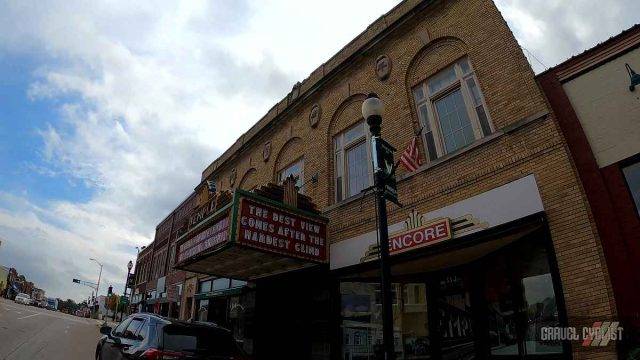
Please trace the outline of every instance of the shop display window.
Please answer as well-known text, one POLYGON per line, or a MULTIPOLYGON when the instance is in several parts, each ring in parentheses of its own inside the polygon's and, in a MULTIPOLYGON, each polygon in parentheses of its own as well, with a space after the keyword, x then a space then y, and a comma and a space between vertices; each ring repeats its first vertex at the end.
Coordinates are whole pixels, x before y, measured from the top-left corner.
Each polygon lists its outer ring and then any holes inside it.
MULTIPOLYGON (((430 273, 403 275, 402 281, 393 282, 393 319, 395 350, 397 359, 454 359, 469 360, 478 357, 522 357, 528 355, 551 355, 563 353, 562 342, 540 341, 541 328, 560 326, 559 316, 561 311, 558 306, 554 284, 550 269, 550 257, 542 241, 531 236, 468 264, 451 269, 430 273)), ((380 288, 376 278, 359 281, 343 281, 340 285, 340 325, 342 344, 342 357, 346 360, 374 359, 382 349, 382 307, 380 303, 380 288)))

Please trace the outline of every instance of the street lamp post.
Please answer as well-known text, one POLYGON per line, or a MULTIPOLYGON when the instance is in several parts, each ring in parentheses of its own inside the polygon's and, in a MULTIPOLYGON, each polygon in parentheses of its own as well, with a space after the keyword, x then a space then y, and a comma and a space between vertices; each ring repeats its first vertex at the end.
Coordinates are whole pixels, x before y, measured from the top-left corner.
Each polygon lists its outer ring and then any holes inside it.
POLYGON ((96 296, 98 296, 99 287, 101 278, 101 274, 102 272, 103 266, 100 262, 93 258, 90 258, 90 260, 95 262, 100 266, 99 277, 97 282, 96 291, 96 296))
POLYGON ((362 103, 362 114, 370 128, 372 148, 372 156, 374 160, 374 184, 377 209, 380 262, 380 282, 382 298, 383 343, 384 355, 384 359, 389 360, 394 360, 395 356, 393 326, 393 319, 391 281, 391 274, 389 260, 389 244, 385 194, 386 174, 384 170, 380 165, 378 161, 379 157, 379 146, 377 145, 381 140, 381 133, 382 113, 384 109, 384 105, 377 95, 372 93, 368 95, 366 100, 362 103))
MULTIPOLYGON (((125 285, 123 295, 123 299, 126 299, 126 294, 129 281, 130 274, 131 270, 133 267, 133 262, 130 260, 127 265, 127 268, 128 270, 125 285)), ((120 319, 122 320, 123 313, 124 309, 124 304, 120 312, 120 319)))
MULTIPOLYGON (((98 280, 96 285, 96 289, 95 294, 96 300, 99 295, 99 288, 101 277, 102 270, 103 268, 103 264, 93 258, 90 258, 90 260, 96 262, 100 267, 99 275, 98 280)), ((92 306, 93 308, 93 303, 92 306)), ((97 318, 97 313, 96 316, 97 318)))

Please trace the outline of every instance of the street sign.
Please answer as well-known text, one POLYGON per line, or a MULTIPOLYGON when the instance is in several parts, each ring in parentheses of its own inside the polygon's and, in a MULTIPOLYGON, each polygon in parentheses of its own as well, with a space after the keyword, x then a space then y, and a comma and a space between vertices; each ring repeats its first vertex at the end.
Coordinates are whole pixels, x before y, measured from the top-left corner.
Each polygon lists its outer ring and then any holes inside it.
POLYGON ((397 185, 395 178, 395 168, 394 153, 396 149, 383 139, 379 137, 375 136, 371 138, 372 144, 372 152, 374 175, 380 177, 384 184, 384 197, 388 200, 398 204, 397 185))

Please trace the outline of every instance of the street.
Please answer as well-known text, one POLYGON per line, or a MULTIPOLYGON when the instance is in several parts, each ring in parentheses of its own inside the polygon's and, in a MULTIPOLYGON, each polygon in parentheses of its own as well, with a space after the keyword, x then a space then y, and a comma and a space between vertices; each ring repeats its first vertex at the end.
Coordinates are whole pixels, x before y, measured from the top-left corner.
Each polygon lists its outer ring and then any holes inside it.
POLYGON ((97 320, 81 318, 59 312, 52 311, 35 307, 17 304, 10 300, 0 298, 0 360, 55 359, 73 360, 78 359, 93 359, 95 355, 95 348, 97 341, 100 337, 99 330, 99 324, 97 320))

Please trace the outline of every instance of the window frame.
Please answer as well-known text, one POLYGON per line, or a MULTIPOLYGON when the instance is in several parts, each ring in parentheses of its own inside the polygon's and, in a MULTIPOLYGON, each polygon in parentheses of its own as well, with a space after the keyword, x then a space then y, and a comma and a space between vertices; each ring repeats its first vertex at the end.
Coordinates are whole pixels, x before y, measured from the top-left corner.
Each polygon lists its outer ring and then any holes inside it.
POLYGON ((133 318, 132 317, 128 317, 113 328, 111 335, 115 337, 123 337, 124 332, 128 327, 130 323, 133 318), (123 326, 122 332, 118 333, 117 330, 121 327, 119 326, 123 326))
POLYGON ((122 337, 127 339, 134 340, 142 340, 137 338, 138 335, 141 329, 145 326, 146 326, 146 321, 144 318, 138 317, 133 317, 125 329, 122 334, 122 337), (127 332, 134 322, 138 322, 139 320, 140 324, 134 329, 136 331, 133 331, 127 332))
POLYGON ((368 184, 373 184, 373 171, 371 161, 370 133, 366 129, 366 123, 364 119, 360 119, 332 137, 332 143, 333 171, 334 199, 335 203, 339 203, 358 195, 360 193, 347 195, 348 190, 349 168, 347 160, 347 152, 364 143, 366 151, 366 160, 368 184), (349 143, 345 142, 345 134, 358 126, 362 126, 362 135, 350 140, 349 143), (341 165, 341 183, 339 187, 338 183, 338 156, 340 156, 341 165), (340 199, 338 189, 340 187, 341 198, 340 199))
POLYGON ((413 87, 411 91, 415 111, 422 128, 421 135, 427 162, 432 162, 446 155, 457 152, 479 140, 492 134, 496 131, 489 112, 484 95, 475 71, 468 56, 463 56, 422 81, 413 87), (436 103, 454 93, 459 90, 473 131, 474 141, 449 152, 447 151, 443 132, 436 108, 436 103), (428 85, 434 82, 436 77, 452 69, 456 78, 450 83, 432 93, 428 85), (479 106, 482 106, 490 133, 485 135, 478 111, 479 106), (472 80, 478 92, 479 104, 477 104, 469 83, 472 80), (427 135, 431 131, 435 155, 430 152, 427 135), (421 112, 422 105, 427 108, 426 120, 421 112), (467 73, 461 68, 464 62, 468 68, 467 73), (422 91, 422 98, 417 97, 418 89, 422 91))
POLYGON ((631 203, 634 207, 635 211, 635 215, 640 218, 640 202, 636 202, 633 191, 631 182, 625 170, 632 167, 636 166, 640 166, 640 153, 620 162, 619 168, 631 203))
POLYGON ((278 184, 283 184, 284 180, 281 175, 287 170, 298 164, 301 164, 301 170, 298 177, 299 177, 300 185, 299 192, 303 194, 302 184, 303 186, 305 181, 304 177, 305 167, 305 163, 304 154, 289 163, 276 172, 276 180, 278 184))

